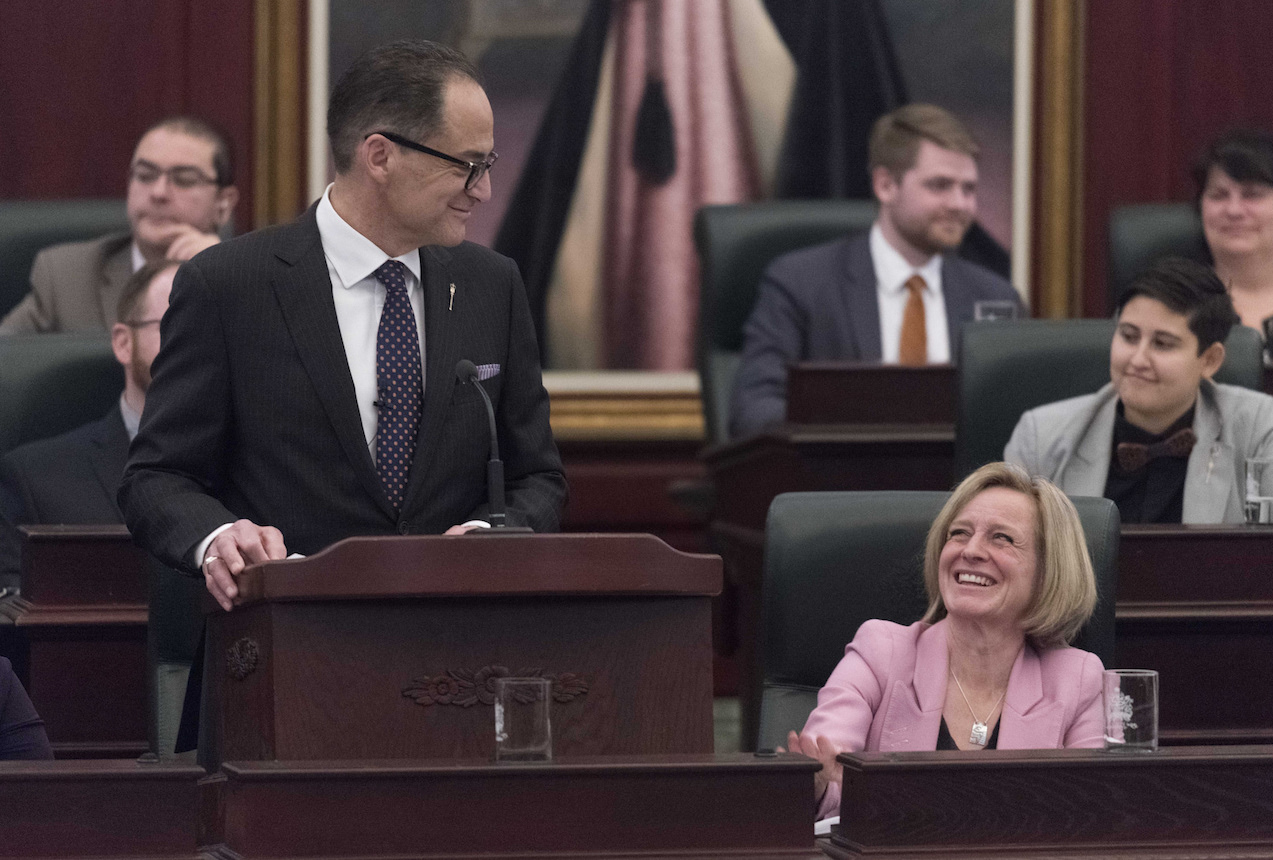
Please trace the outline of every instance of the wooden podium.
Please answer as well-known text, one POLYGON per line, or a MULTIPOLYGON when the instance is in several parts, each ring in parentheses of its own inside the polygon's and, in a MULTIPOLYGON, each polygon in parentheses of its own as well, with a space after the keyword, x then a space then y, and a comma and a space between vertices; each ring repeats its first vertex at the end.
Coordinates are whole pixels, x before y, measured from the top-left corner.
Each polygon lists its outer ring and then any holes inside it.
POLYGON ((203 753, 210 771, 229 760, 405 759, 491 760, 494 754, 493 679, 502 675, 538 675, 553 679, 553 749, 558 756, 710 753, 713 749, 711 597, 719 592, 723 575, 719 557, 680 553, 650 535, 529 535, 349 538, 308 559, 269 562, 249 568, 240 578, 241 600, 231 613, 210 602, 205 678, 207 719, 203 753))
POLYGON ((44 525, 19 527, 23 534, 21 594, 0 599, 0 653, 9 658, 43 720, 57 757, 135 757, 147 749, 146 637, 147 633, 147 560, 122 525, 44 525))

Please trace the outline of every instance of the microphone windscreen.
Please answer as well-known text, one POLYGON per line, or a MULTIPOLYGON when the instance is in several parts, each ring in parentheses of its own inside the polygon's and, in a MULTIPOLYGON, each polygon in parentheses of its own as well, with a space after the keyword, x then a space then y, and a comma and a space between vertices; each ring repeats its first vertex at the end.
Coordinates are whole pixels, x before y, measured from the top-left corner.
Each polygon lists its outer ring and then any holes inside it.
POLYGON ((457 377, 461 383, 467 383, 478 377, 478 372, 476 367, 473 362, 467 359, 462 359, 457 364, 455 370, 457 377))

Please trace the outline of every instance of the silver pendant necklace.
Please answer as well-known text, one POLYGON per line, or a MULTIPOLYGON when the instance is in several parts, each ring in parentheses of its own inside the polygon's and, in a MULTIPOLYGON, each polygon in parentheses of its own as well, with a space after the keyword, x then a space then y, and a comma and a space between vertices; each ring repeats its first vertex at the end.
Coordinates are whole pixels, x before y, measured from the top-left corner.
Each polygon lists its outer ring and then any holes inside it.
MULTIPOLYGON (((973 711, 972 707, 952 666, 949 671, 957 686, 974 720, 968 742, 972 745, 984 747, 988 741, 988 729, 987 722, 979 719, 973 711)), ((987 720, 993 715, 1006 694, 1006 686, 999 698, 989 712, 987 720)))

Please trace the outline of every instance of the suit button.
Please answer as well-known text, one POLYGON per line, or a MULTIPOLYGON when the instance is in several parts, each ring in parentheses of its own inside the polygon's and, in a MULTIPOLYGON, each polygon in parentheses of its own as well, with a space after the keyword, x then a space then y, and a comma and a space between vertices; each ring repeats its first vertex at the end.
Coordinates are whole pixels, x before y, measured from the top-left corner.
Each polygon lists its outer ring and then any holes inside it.
POLYGON ((409 534, 410 530, 408 524, 405 522, 400 522, 398 525, 398 531, 400 535, 405 535, 409 534))

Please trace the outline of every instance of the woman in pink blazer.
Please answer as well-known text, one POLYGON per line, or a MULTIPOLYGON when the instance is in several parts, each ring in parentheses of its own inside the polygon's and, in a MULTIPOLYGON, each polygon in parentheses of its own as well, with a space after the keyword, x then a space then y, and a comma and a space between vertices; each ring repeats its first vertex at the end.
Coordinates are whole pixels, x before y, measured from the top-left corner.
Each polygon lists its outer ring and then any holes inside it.
POLYGON ((1102 662, 1093 654, 1067 646, 1096 607, 1095 581, 1078 516, 1067 496, 1044 478, 1031 478, 1017 466, 997 462, 980 468, 959 485, 928 532, 923 575, 930 603, 924 619, 908 627, 880 620, 864 622, 823 689, 802 733, 790 732, 789 747, 824 761, 815 786, 820 818, 839 811, 841 770, 834 757, 841 751, 1093 747, 1103 744, 1102 662))

